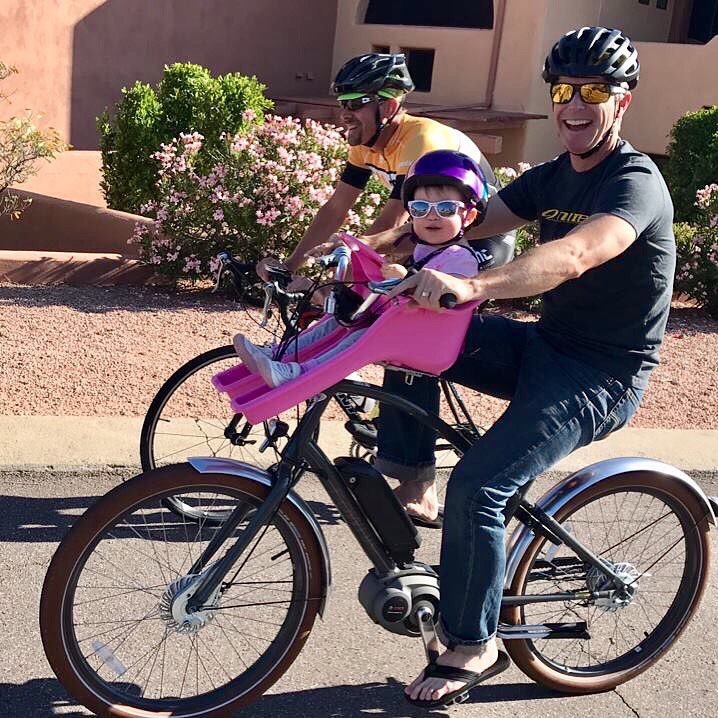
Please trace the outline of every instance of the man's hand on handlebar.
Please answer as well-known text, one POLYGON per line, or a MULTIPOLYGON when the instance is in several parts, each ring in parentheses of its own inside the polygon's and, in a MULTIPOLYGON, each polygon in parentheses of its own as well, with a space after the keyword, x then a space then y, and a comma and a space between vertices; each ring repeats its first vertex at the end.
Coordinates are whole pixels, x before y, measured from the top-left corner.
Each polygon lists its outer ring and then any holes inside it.
POLYGON ((435 270, 429 269, 423 269, 416 273, 412 274, 390 291, 387 296, 391 298, 404 294, 409 296, 422 307, 435 311, 441 311, 447 304, 446 295, 453 295, 454 304, 460 304, 477 299, 470 283, 464 279, 435 270))

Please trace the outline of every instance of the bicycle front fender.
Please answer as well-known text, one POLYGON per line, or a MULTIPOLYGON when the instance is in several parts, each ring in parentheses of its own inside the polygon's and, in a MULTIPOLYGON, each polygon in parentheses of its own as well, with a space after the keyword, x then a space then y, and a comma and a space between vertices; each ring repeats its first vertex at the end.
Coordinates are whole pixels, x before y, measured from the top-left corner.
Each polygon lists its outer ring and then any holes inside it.
MULTIPOLYGON (((716 525, 715 500, 711 501, 696 482, 689 476, 675 467, 656 460, 640 457, 623 457, 604 460, 585 467, 567 477, 549 490, 536 502, 536 506, 552 516, 583 491, 606 479, 623 474, 639 472, 671 477, 689 488, 703 507, 710 523, 716 525)), ((512 583, 521 558, 535 536, 530 528, 522 524, 513 532, 507 547, 505 587, 508 588, 512 583)))
MULTIPOLYGON (((272 478, 268 471, 264 470, 245 462, 234 459, 215 457, 190 457, 187 462, 199 473, 218 473, 239 476, 261 484, 268 488, 272 488, 272 478)), ((319 524, 311 509, 303 499, 291 489, 286 499, 297 509, 310 526, 319 546, 322 557, 321 577, 322 587, 322 598, 318 613, 323 617, 327 598, 331 582, 330 556, 326 540, 319 524)))

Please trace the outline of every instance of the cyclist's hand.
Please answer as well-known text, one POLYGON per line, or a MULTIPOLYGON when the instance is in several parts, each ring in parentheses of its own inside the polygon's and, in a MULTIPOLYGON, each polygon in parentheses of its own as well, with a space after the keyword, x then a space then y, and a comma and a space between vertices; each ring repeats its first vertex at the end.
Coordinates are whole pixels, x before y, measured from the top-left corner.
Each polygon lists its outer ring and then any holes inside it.
POLYGON ((256 271, 259 277, 266 282, 271 280, 267 272, 267 268, 272 267, 280 267, 287 270, 286 264, 279 260, 267 256, 259 261, 256 266, 256 271))
POLYGON ((331 235, 327 241, 312 248, 305 254, 305 258, 312 257, 321 257, 329 254, 338 247, 344 245, 341 238, 343 233, 336 233, 331 235))
POLYGON ((441 297, 447 294, 454 294, 458 305, 477 298, 470 283, 463 279, 433 269, 423 269, 417 273, 410 276, 389 292, 387 296, 391 298, 403 294, 411 295, 412 299, 421 306, 430 310, 439 311, 443 309, 440 305, 441 297))
POLYGON ((382 275, 385 279, 402 278, 406 276, 408 270, 403 266, 399 264, 391 263, 389 264, 385 264, 381 266, 381 271, 382 275))

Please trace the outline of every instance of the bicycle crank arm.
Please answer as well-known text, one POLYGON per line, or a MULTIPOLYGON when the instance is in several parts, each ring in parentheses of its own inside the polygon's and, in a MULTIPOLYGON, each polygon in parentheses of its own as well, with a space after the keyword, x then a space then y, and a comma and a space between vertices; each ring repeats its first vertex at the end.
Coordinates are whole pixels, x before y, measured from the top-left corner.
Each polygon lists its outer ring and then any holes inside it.
POLYGON ((499 624, 497 634, 502 640, 569 639, 579 639, 590 640, 591 637, 587 630, 587 624, 583 621, 573 623, 556 623, 513 625, 499 624))

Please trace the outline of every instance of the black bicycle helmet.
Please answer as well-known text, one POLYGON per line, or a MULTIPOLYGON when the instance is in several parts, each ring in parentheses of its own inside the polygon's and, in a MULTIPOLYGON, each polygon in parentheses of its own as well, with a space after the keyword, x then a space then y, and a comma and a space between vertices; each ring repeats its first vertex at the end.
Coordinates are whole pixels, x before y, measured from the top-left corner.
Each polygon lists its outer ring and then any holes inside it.
POLYGON ((404 54, 394 54, 370 53, 358 56, 349 60, 340 68, 331 87, 332 93, 338 96, 348 95, 361 96, 368 96, 375 95, 388 98, 397 97, 413 90, 414 84, 409 73, 404 54))
POLYGON ((624 83, 632 90, 638 83, 640 68, 637 51, 629 39, 619 30, 600 27, 584 27, 565 34, 553 47, 546 59, 542 76, 547 83, 556 82, 559 76, 580 77, 600 76, 612 85, 624 83))

